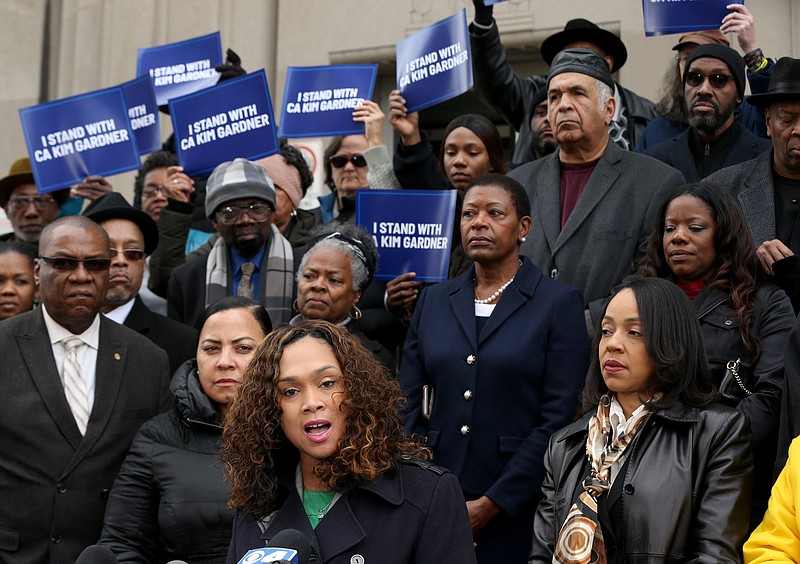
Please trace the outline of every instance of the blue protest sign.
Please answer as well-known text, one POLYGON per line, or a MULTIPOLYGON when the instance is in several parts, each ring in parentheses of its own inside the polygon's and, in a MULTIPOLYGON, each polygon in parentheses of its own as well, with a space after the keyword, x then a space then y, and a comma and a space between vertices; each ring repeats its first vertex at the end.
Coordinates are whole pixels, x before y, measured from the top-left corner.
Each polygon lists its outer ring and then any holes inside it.
POLYGON ((212 171, 218 164, 241 157, 253 160, 279 152, 279 147, 274 122, 272 104, 264 69, 170 101, 169 108, 174 130, 178 161, 188 174, 204 174, 212 171))
POLYGON ((121 87, 114 87, 21 109, 19 113, 36 184, 40 193, 49 192, 77 184, 90 175, 106 176, 140 168, 139 154, 128 118, 128 111, 121 87))
POLYGON ((645 32, 645 36, 653 36, 682 33, 705 30, 719 29, 723 18, 730 12, 726 7, 730 2, 726 0, 642 0, 645 32))
POLYGON ((134 80, 121 85, 127 109, 131 128, 133 132, 140 155, 152 152, 160 148, 161 144, 158 111, 151 77, 143 76, 134 80))
POLYGON ((158 106, 166 105, 170 99, 189 94, 214 85, 218 82, 220 74, 213 67, 222 63, 221 41, 219 31, 208 35, 157 47, 139 49, 137 57, 137 76, 150 75, 153 80, 158 106))
POLYGON ((484 6, 488 6, 503 2, 504 0, 483 0, 483 2, 484 6))
POLYGON ((364 134, 364 124, 353 121, 352 113, 364 100, 372 98, 377 73, 378 65, 338 65, 334 66, 300 67, 288 67, 279 137, 315 137, 360 134, 364 134))
POLYGON ((379 256, 375 278, 379 280, 391 280, 405 272, 416 272, 416 280, 423 282, 439 282, 447 279, 456 200, 456 190, 358 190, 357 195, 357 222, 375 238, 379 256))
POLYGON ((397 44, 396 49, 398 89, 406 100, 406 106, 409 113, 424 109, 460 95, 472 87, 473 80, 469 38, 466 15, 466 9, 462 10, 456 14, 418 32, 397 44))

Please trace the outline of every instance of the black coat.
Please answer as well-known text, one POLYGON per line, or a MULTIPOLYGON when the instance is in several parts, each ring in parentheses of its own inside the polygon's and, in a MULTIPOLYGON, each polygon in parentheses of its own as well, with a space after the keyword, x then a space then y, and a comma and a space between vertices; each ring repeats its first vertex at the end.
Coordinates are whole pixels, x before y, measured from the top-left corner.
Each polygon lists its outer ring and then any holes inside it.
MULTIPOLYGON (((691 128, 678 135, 643 151, 643 154, 650 156, 675 168, 681 172, 688 183, 697 182, 716 171, 715 169, 704 175, 698 170, 690 145, 691 128)), ((734 121, 731 127, 735 128, 738 132, 736 139, 729 151, 721 168, 732 166, 753 159, 771 148, 771 144, 769 140, 757 136, 734 121)))
POLYGON ((750 326, 751 335, 759 339, 761 350, 758 360, 753 364, 741 340, 737 315, 730 303, 728 294, 718 289, 704 289, 693 301, 701 326, 705 348, 715 385, 719 386, 726 371, 726 364, 739 358, 752 367, 740 366, 740 375, 752 374, 751 394, 732 406, 747 415, 750 424, 754 457, 754 489, 751 521, 753 527, 759 524, 766 509, 773 481, 773 471, 776 455, 776 437, 779 426, 779 417, 784 375, 783 350, 795 319, 790 300, 781 289, 771 284, 762 284, 756 293, 755 310, 750 326))
POLYGON ((270 516, 264 534, 251 516, 241 510, 237 511, 227 564, 236 564, 249 549, 262 548, 280 531, 291 528, 299 531, 309 539, 315 554, 317 564, 351 564, 355 562, 389 564, 432 564, 447 563, 472 564, 476 562, 466 505, 456 478, 445 469, 417 460, 400 461, 398 472, 365 482, 341 497, 332 507, 316 528, 312 529, 291 475, 283 481, 283 492, 287 497, 281 508, 270 516))
MULTIPOLYGON (((600 498, 599 511, 609 562, 667 562, 740 563, 743 543, 747 534, 752 473, 752 461, 746 417, 730 408, 714 404, 701 409, 678 407, 654 413, 641 429, 610 491, 600 498)), ((554 434, 545 457, 546 477, 542 489, 544 497, 536 512, 532 553, 529 563, 550 563, 558 534, 587 474, 586 443, 589 415, 554 434)))
POLYGON ((170 374, 174 374, 177 369, 186 361, 195 357, 198 338, 197 331, 186 325, 152 311, 145 305, 138 295, 133 306, 123 325, 132 329, 151 340, 155 344, 166 352, 169 358, 170 374))
POLYGON ((211 402, 203 392, 198 380, 194 361, 188 361, 176 372, 171 383, 175 406, 173 410, 149 420, 140 429, 122 466, 109 496, 100 544, 108 546, 117 556, 119 562, 150 563, 180 559, 192 563, 222 563, 227 553, 234 513, 226 507, 230 487, 223 480, 223 468, 217 456, 221 448, 222 424, 211 402))

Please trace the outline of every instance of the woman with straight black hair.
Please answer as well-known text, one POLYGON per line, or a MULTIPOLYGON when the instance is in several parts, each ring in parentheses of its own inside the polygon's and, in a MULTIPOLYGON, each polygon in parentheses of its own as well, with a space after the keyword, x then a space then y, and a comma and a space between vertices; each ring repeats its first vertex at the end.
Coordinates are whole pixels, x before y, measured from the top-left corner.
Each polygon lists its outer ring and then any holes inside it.
POLYGON ((655 228, 649 239, 647 251, 638 273, 673 281, 691 300, 702 331, 705 351, 709 361, 712 380, 719 390, 721 401, 747 415, 750 423, 755 469, 751 529, 758 524, 766 509, 773 478, 781 401, 784 382, 784 349, 795 319, 790 300, 780 288, 762 280, 753 242, 742 209, 734 197, 720 186, 709 182, 699 182, 676 187, 665 199, 658 212, 655 228))
POLYGON ((740 562, 742 545, 748 529, 752 468, 747 420, 740 412, 713 402, 716 395, 708 370, 700 328, 688 298, 673 283, 655 278, 635 278, 626 283, 607 304, 595 335, 592 362, 584 392, 585 416, 554 434, 545 457, 546 475, 542 490, 544 496, 536 512, 532 553, 529 562, 571 564, 594 562, 740 562))
POLYGON ((232 296, 222 299, 209 306, 203 315, 196 359, 188 361, 177 370, 170 384, 175 408, 150 420, 141 427, 120 470, 109 496, 100 543, 109 547, 121 563, 162 562, 179 560, 194 564, 224 563, 230 540, 234 514, 227 506, 231 488, 223 481, 223 469, 218 459, 221 448, 223 423, 243 377, 244 372, 260 343, 272 329, 268 312, 251 298, 232 296))

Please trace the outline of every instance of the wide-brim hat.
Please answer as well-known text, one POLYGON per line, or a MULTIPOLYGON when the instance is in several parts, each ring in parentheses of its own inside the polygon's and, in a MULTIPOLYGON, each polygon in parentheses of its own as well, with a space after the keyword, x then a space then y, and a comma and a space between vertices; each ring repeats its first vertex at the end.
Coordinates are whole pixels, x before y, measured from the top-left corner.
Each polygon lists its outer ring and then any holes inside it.
MULTIPOLYGON (((0 207, 5 207, 14 188, 22 184, 35 184, 35 180, 29 158, 25 157, 17 160, 11 165, 8 175, 0 180, 0 207)), ((52 192, 51 195, 59 206, 63 204, 69 197, 70 191, 68 188, 52 192)))
POLYGON ((105 221, 115 219, 121 219, 130 221, 137 225, 143 235, 146 256, 152 254, 158 244, 159 238, 157 225, 150 215, 145 212, 130 205, 121 193, 109 192, 91 203, 81 214, 99 224, 105 221))
POLYGON ((789 57, 782 57, 778 61, 773 70, 766 93, 756 94, 752 94, 747 98, 747 102, 756 106, 763 107, 775 101, 793 101, 800 100, 800 59, 796 59, 789 57))
POLYGON ((604 53, 613 57, 614 63, 611 73, 616 72, 623 66, 627 59, 627 50, 621 39, 613 33, 599 27, 592 22, 581 18, 568 21, 563 31, 555 33, 544 40, 541 46, 541 54, 546 63, 550 65, 558 52, 562 51, 567 45, 576 42, 586 42, 594 44, 601 49, 604 53))

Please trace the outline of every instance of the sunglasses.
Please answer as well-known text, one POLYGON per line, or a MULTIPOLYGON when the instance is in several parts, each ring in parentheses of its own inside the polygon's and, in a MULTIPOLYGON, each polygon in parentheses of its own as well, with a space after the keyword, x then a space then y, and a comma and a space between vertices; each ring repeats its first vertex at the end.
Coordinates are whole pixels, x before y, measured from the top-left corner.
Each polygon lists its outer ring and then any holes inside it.
POLYGON ((27 197, 21 196, 10 198, 8 202, 9 211, 12 213, 26 210, 32 202, 37 211, 41 212, 49 209, 57 203, 54 198, 47 196, 29 196, 27 197))
POLYGON ((137 261, 142 259, 145 257, 145 253, 143 250, 131 249, 126 249, 122 251, 117 250, 112 248, 109 252, 111 259, 115 259, 119 253, 123 254, 125 258, 131 261, 137 261))
POLYGON ((267 220, 271 212, 273 211, 271 207, 265 204, 258 203, 244 206, 231 205, 220 208, 216 213, 217 218, 224 224, 233 224, 243 212, 247 212, 253 221, 258 222, 262 222, 267 220))
POLYGON ((731 75, 720 73, 704 74, 700 72, 690 71, 685 74, 685 81, 689 86, 694 87, 700 86, 707 77, 713 88, 718 89, 724 88, 732 77, 731 75))
POLYGON ((111 262, 111 258, 99 258, 79 259, 68 257, 47 257, 41 256, 39 259, 49 264, 57 271, 73 271, 77 269, 79 264, 83 264, 85 269, 90 272, 100 272, 109 270, 111 262))
POLYGON ((342 155, 336 155, 331 157, 330 160, 331 165, 335 168, 343 168, 348 162, 352 162, 355 167, 362 168, 368 166, 365 157, 361 154, 356 154, 349 157, 342 155))

